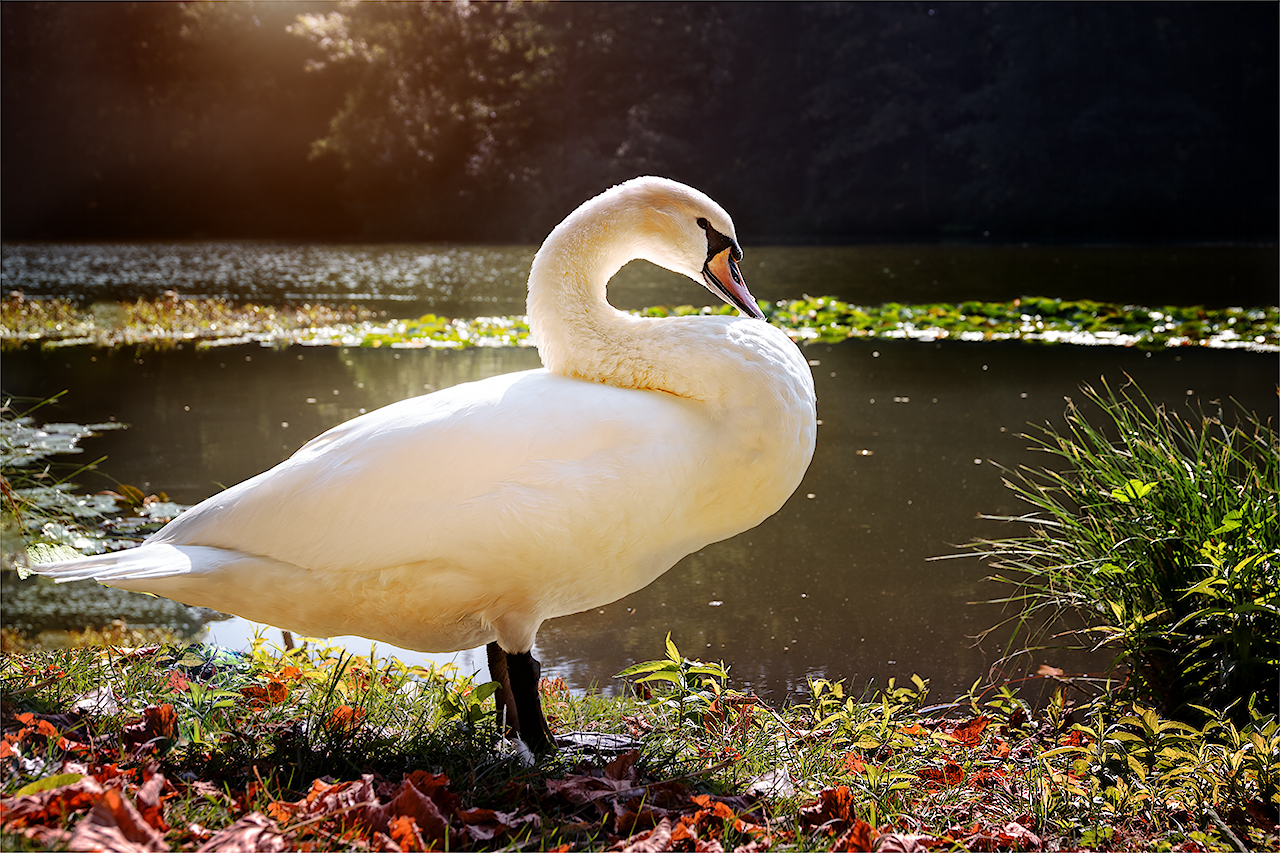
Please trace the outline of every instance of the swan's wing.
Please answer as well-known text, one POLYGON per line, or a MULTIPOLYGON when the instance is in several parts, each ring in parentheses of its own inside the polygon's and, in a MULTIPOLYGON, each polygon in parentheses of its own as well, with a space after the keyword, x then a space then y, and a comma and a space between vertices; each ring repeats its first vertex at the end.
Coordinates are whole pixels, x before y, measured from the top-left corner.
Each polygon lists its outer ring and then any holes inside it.
POLYGON ((538 562, 611 562, 658 528, 677 550, 686 546, 678 528, 693 523, 689 502, 697 500, 697 482, 705 479, 713 428, 699 408, 669 394, 619 389, 557 376, 538 370, 484 380, 398 403, 342 424, 316 438, 279 466, 214 496, 178 518, 148 541, 160 544, 212 546, 266 557, 317 571, 372 571, 414 564, 515 571, 538 554, 538 562))

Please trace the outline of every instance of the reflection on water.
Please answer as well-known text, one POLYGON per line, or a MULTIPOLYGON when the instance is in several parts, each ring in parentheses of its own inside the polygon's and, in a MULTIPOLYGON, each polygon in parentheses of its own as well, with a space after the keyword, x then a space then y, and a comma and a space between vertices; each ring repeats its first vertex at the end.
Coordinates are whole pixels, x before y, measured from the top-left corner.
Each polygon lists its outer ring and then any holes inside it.
MULTIPOLYGON (((391 316, 414 317, 430 312, 452 317, 523 314, 525 285, 536 246, 335 245, 268 243, 177 242, 113 244, 4 244, 0 282, 5 293, 18 288, 30 296, 67 296, 87 300, 117 300, 159 296, 171 288, 186 296, 226 296, 237 300, 272 303, 336 300, 384 308, 391 316)), ((860 304, 1012 299, 1028 295, 1159 305, 1261 306, 1274 303, 1279 260, 1273 248, 1227 247, 1041 247, 919 246, 747 247, 742 269, 754 295, 767 301, 825 294, 860 304)), ((684 278, 639 260, 626 266, 610 285, 610 301, 624 310, 705 300, 684 278)))
MULTIPOLYGON (((1018 512, 991 460, 1007 465, 1035 463, 1018 434, 1029 423, 1060 422, 1065 396, 1078 396, 1079 382, 1134 376, 1153 399, 1174 405, 1233 396, 1260 412, 1273 413, 1275 408, 1275 356, 1233 351, 1140 352, 1121 349, 992 344, 853 341, 809 347, 822 420, 815 459, 799 490, 779 513, 755 529, 692 555, 645 590, 601 609, 548 622, 537 646, 548 672, 564 675, 577 687, 603 683, 631 662, 660 656, 667 630, 686 654, 731 663, 735 681, 779 701, 814 674, 846 678, 856 686, 918 672, 932 680, 937 697, 948 698, 972 684, 1001 653, 998 637, 977 648, 971 638, 1002 618, 997 607, 969 604, 1002 592, 981 582, 986 570, 975 560, 928 561, 974 538, 1012 532, 976 515, 1018 512)), ((534 350, 475 349, 469 351, 239 348, 140 354, 80 348, 5 353, 5 393, 36 396, 71 390, 49 418, 80 422, 127 421, 132 428, 85 440, 86 454, 109 456, 102 468, 120 481, 191 503, 271 466, 322 430, 373 407, 472 379, 537 366, 534 350)), ((1073 669, 1100 668, 1106 663, 1049 651, 1035 660, 1073 669)), ((85 489, 102 489, 113 482, 88 473, 78 478, 85 489)), ((249 629, 235 624, 217 628, 229 637, 249 629)), ((460 660, 479 669, 479 656, 460 660)))

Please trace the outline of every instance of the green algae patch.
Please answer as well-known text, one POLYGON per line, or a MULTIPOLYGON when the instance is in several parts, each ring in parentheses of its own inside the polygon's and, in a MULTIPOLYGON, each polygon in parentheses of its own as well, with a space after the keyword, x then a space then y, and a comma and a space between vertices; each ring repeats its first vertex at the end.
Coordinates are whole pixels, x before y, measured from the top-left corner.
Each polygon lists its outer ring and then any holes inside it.
MULTIPOLYGON (((431 314, 409 319, 387 317, 385 313, 364 308, 310 304, 298 306, 236 305, 224 299, 170 298, 79 306, 67 300, 6 299, 0 311, 0 341, 6 347, 34 341, 47 348, 71 345, 168 347, 190 342, 200 347, 240 344, 423 348, 504 347, 533 345, 525 315, 452 319, 431 314)), ((1191 346, 1280 352, 1280 307, 1138 306, 1104 302, 1027 297, 1005 302, 857 305, 829 297, 807 297, 760 304, 768 320, 799 342, 832 343, 851 338, 982 341, 1016 340, 1048 344, 1099 345, 1160 349, 1191 346)), ((634 313, 648 317, 734 313, 730 306, 702 306, 650 307, 634 313)))

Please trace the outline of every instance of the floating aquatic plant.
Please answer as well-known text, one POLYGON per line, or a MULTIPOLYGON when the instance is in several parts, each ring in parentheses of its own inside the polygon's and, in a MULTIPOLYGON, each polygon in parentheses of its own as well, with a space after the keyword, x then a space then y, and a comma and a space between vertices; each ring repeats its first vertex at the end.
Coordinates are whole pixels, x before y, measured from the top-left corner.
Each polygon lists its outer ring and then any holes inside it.
MULTIPOLYGON (((982 341, 1012 340, 1157 349, 1192 346, 1280 352, 1280 307, 1210 309, 1202 306, 1138 306, 1092 301, 1026 297, 1008 302, 857 305, 828 297, 806 297, 761 304, 767 318, 797 341, 830 343, 851 338, 982 341)), ((224 299, 182 299, 174 298, 98 304, 86 309, 65 300, 6 299, 0 308, 0 343, 38 342, 47 347, 87 344, 102 346, 136 345, 162 347, 190 341, 201 347, 257 342, 269 346, 296 344, 411 348, 533 345, 525 316, 450 319, 431 314, 409 319, 388 318, 372 309, 311 304, 288 307, 234 304, 224 299)), ((635 313, 652 317, 733 312, 729 306, 710 307, 651 307, 635 313)))

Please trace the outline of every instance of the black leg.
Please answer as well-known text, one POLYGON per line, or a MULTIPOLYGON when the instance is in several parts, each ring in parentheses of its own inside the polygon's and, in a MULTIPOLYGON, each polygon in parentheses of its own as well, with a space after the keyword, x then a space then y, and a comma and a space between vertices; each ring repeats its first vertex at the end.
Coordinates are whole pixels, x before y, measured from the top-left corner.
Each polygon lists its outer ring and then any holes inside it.
POLYGON ((500 687, 494 695, 499 725, 504 725, 508 735, 517 735, 519 731, 519 721, 518 710, 512 694, 512 689, 507 662, 507 655, 496 642, 490 642, 486 648, 491 679, 499 683, 500 687))
POLYGON ((506 655, 512 695, 517 711, 520 737, 534 753, 541 755, 555 751, 549 728, 542 710, 538 688, 540 672, 540 665, 530 652, 506 655))

